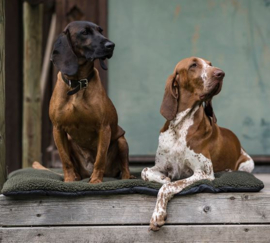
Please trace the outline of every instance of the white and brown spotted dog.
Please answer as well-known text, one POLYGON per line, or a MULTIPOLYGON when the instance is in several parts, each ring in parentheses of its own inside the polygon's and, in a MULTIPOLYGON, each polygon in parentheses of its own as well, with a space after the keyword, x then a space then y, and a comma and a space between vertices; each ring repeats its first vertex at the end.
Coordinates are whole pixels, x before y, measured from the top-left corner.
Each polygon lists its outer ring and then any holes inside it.
POLYGON ((170 75, 167 81, 163 101, 161 107, 161 113, 167 120, 161 131, 159 138, 159 145, 156 153, 155 166, 151 168, 145 168, 141 175, 144 180, 158 182, 164 184, 159 191, 155 208, 150 223, 150 229, 156 231, 164 224, 167 216, 166 209, 168 201, 172 198, 174 194, 178 193, 186 187, 199 180, 205 179, 214 180, 214 172, 229 170, 238 170, 250 172, 254 169, 254 163, 250 156, 243 150, 237 136, 227 129, 222 128, 217 125, 211 102, 212 98, 220 92, 225 74, 221 69, 215 67, 208 61, 204 59, 195 57, 190 57, 179 62, 176 66, 172 75, 170 75))

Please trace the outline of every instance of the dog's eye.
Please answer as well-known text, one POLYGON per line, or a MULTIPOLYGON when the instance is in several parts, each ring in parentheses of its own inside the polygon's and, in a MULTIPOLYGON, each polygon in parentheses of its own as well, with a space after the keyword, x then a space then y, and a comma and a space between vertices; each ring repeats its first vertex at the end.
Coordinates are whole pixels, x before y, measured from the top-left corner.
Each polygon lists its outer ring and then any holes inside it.
POLYGON ((98 30, 101 34, 103 31, 104 30, 100 27, 98 27, 98 30))
POLYGON ((189 68, 192 68, 197 67, 197 63, 192 63, 194 64, 191 64, 189 68))
POLYGON ((87 29, 86 29, 80 33, 83 35, 88 35, 89 34, 89 30, 87 29))

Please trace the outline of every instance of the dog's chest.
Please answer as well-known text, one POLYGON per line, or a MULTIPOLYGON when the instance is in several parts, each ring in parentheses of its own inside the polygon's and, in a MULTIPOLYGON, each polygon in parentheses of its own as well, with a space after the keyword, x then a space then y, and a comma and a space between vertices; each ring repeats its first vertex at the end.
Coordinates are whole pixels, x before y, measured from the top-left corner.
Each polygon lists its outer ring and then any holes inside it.
POLYGON ((158 160, 155 162, 166 163, 174 163, 184 159, 188 151, 186 139, 188 131, 190 127, 193 123, 193 117, 189 117, 184 119, 188 113, 190 109, 182 112, 178 114, 176 118, 170 123, 168 130, 160 134, 159 139, 159 144, 156 159, 158 160))
POLYGON ((96 147, 96 140, 98 128, 97 127, 96 117, 94 113, 89 105, 85 103, 80 103, 66 102, 52 108, 50 112, 50 117, 54 125, 64 131, 69 134, 73 141, 74 141, 78 144, 83 147, 92 146, 96 147))
POLYGON ((194 114, 196 110, 192 111, 189 115, 190 109, 188 109, 178 114, 176 118, 170 123, 168 130, 160 134, 159 139, 159 143, 156 155, 156 166, 160 167, 166 172, 167 172, 169 177, 173 179, 178 179, 182 177, 188 176, 197 168, 201 166, 202 154, 197 154, 187 146, 187 138, 188 132, 194 122, 194 114))
MULTIPOLYGON (((78 124, 89 123, 90 120, 87 113, 87 108, 82 105, 74 104, 70 102, 56 108, 52 115, 51 119, 57 123, 59 125, 64 126, 68 126, 72 124, 78 124)), ((88 109, 88 113, 90 113, 89 111, 88 109)))

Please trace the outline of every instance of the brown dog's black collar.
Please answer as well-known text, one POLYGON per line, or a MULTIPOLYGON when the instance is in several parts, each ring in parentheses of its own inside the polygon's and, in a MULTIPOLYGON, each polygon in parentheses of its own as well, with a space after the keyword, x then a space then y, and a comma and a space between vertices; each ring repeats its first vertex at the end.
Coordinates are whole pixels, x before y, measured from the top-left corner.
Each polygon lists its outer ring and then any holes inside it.
POLYGON ((87 78, 79 80, 70 80, 65 78, 62 72, 62 77, 63 81, 70 87, 75 89, 70 90, 72 91, 67 92, 67 95, 72 95, 76 93, 82 89, 87 87, 90 80, 94 77, 95 73, 94 71, 92 72, 91 72, 89 76, 87 78))

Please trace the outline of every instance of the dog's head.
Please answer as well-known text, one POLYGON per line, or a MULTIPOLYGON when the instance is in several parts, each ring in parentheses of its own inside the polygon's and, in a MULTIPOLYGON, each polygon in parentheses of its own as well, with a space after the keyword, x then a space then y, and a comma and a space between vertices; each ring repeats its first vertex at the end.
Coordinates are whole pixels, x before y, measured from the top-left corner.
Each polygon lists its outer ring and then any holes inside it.
POLYGON ((222 70, 216 67, 212 66, 211 62, 201 58, 194 57, 190 57, 182 60, 177 64, 174 70, 174 73, 168 77, 165 89, 165 93, 161 107, 161 114, 169 121, 175 118, 177 112, 181 111, 181 102, 187 105, 198 103, 205 103, 205 111, 207 115, 213 118, 214 122, 216 122, 216 120, 211 103, 212 97, 216 95, 221 91, 223 79, 225 74, 222 70))
POLYGON ((112 57, 115 44, 102 35, 102 28, 95 24, 90 22, 84 21, 74 21, 67 25, 63 32, 57 39, 54 44, 51 59, 61 72, 69 76, 75 75, 77 73, 79 65, 79 59, 90 61, 94 61, 96 59, 100 59, 102 68, 107 69, 103 62, 106 58, 110 58, 112 57))

